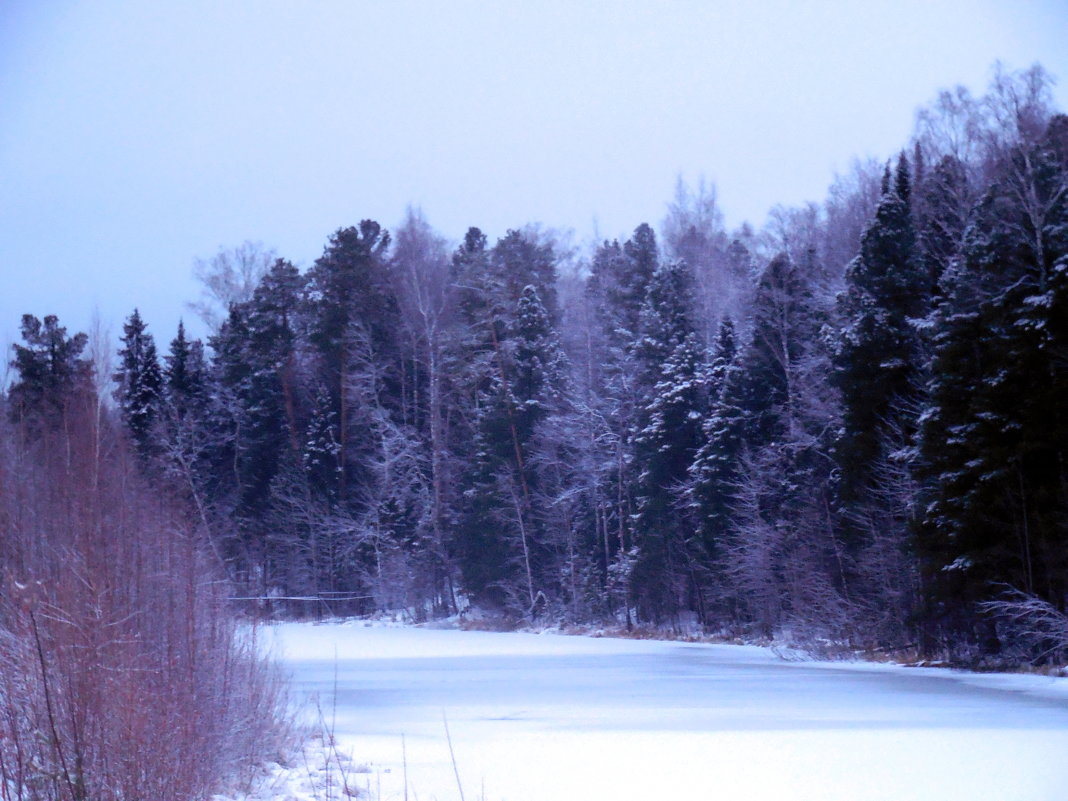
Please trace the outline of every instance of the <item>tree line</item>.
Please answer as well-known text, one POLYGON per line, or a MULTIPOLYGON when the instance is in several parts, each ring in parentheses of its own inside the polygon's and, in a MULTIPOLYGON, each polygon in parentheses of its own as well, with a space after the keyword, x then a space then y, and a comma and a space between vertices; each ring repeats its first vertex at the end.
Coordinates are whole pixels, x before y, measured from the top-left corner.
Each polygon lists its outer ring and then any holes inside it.
MULTIPOLYGON (((824 203, 773 211, 764 230, 726 230, 712 187, 680 188, 658 232, 643 222, 626 241, 604 241, 586 256, 537 227, 512 230, 493 242, 476 227, 452 246, 415 211, 391 234, 371 220, 336 231, 309 270, 247 247, 202 266, 205 283, 225 305, 204 344, 179 329, 163 355, 137 310, 126 320, 115 375, 117 410, 143 474, 188 502, 231 580, 257 598, 329 598, 344 612, 404 608, 417 618, 454 613, 470 603, 530 619, 682 626, 962 658, 1063 658, 1067 644, 1053 635, 1068 602, 1068 307, 1068 118, 1051 109, 1049 76, 1036 67, 1021 73, 998 72, 984 97, 949 90, 920 112, 913 141, 886 165, 862 162, 836 181, 824 203)), ((70 338, 54 318, 26 317, 6 403, 13 420, 60 397, 53 385, 67 374, 90 371, 81 334, 70 338)))

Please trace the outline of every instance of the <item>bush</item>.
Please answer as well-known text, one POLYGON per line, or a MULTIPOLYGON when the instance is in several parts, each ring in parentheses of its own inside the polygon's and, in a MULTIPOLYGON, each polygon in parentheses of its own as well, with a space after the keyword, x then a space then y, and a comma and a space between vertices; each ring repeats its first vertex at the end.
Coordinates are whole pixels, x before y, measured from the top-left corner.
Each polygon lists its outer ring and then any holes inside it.
POLYGON ((46 427, 11 424, 0 429, 0 799, 8 801, 102 801, 140 799, 187 801, 205 798, 283 748, 286 735, 284 684, 256 649, 254 629, 238 625, 227 606, 228 591, 198 529, 181 501, 145 484, 126 447, 96 405, 87 403, 65 409, 62 424, 46 427))

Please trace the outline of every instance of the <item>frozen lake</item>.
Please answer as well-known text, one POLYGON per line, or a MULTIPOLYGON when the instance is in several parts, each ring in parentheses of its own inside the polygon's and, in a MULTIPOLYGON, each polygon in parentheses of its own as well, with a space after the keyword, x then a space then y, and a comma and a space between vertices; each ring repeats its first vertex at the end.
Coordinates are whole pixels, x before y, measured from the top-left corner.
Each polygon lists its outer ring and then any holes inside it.
POLYGON ((662 799, 776 799, 834 801, 930 801, 1062 801, 1068 797, 1068 680, 1038 677, 984 676, 886 666, 785 662, 761 648, 525 634, 335 625, 284 624, 270 629, 299 690, 317 698, 342 747, 371 771, 359 779, 384 799, 404 798, 405 780, 410 801, 459 799, 445 732, 447 719, 466 801, 620 801, 662 799))

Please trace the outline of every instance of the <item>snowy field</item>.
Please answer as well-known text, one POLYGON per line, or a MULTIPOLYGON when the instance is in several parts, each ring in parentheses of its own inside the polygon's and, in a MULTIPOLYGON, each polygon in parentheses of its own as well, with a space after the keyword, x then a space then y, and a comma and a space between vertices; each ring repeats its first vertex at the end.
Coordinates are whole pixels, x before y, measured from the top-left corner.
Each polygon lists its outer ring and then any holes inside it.
POLYGON ((977 676, 941 670, 838 663, 785 662, 767 650, 753 647, 370 626, 359 624, 282 624, 268 630, 299 691, 318 699, 328 726, 332 720, 339 744, 361 768, 357 784, 383 799, 460 799, 445 729, 447 723, 466 801, 641 801, 684 799, 916 801, 1062 801, 1068 797, 1068 680, 1029 676, 977 676))

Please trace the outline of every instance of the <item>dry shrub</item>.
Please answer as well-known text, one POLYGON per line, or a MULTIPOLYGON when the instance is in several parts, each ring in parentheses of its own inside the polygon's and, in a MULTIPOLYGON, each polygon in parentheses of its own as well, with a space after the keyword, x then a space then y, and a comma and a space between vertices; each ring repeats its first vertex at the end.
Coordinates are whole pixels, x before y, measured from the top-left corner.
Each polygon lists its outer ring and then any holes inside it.
POLYGON ((1010 587, 1003 587, 998 598, 978 605, 980 609, 993 618, 998 627, 998 633, 1005 646, 1002 656, 1010 661, 1027 662, 1033 665, 1063 665, 1068 663, 1068 614, 1035 595, 1010 587))
POLYGON ((89 405, 81 416, 67 412, 61 426, 4 426, 0 436, 0 795, 2 801, 202 800, 253 765, 279 753, 286 735, 284 684, 257 652, 253 631, 236 623, 226 606, 228 593, 195 525, 180 500, 145 485, 121 440, 89 405))

